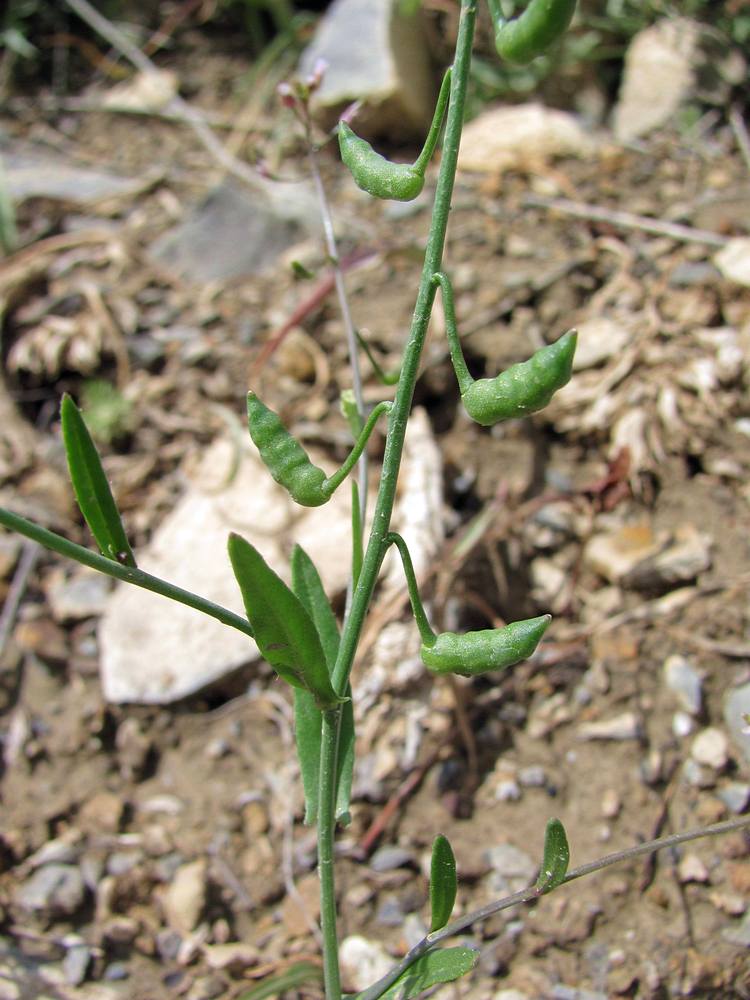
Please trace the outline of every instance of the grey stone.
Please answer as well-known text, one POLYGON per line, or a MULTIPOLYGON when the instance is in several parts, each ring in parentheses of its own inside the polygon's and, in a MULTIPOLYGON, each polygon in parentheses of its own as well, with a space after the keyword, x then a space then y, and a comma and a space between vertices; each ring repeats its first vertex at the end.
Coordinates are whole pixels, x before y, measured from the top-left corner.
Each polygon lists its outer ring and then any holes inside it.
POLYGON ((692 715, 698 715, 702 707, 702 678, 690 661, 675 653, 666 659, 663 666, 664 681, 669 689, 675 696, 680 707, 692 715))
POLYGON ((543 767, 536 765, 530 765, 525 767, 520 768, 518 772, 518 779, 520 784, 525 787, 544 787, 547 783, 547 774, 543 767))
POLYGON ((698 763, 720 772, 726 767, 729 757, 729 744, 726 735, 720 730, 715 727, 710 727, 703 730, 695 736, 691 748, 691 755, 698 763))
POLYGON ((80 944, 72 947, 67 950, 63 963, 63 968, 66 982, 73 986, 78 986, 84 981, 91 961, 92 954, 90 948, 84 944, 80 944))
POLYGON ((375 919, 378 924, 382 926, 395 927, 400 927, 403 923, 405 915, 401 904, 397 897, 389 896, 384 899, 378 907, 375 919))
POLYGON ((305 236, 311 225, 307 197, 292 186, 286 190, 286 207, 276 199, 271 199, 262 188, 254 191, 233 181, 225 181, 207 195, 203 202, 192 209, 185 220, 157 240, 151 247, 151 253, 159 262, 183 277, 198 282, 225 281, 245 275, 259 273, 271 266, 282 252, 305 236), (299 207, 294 213, 295 200, 299 207))
POLYGON ((399 0, 334 0, 319 24, 314 37, 301 59, 300 71, 303 76, 312 73, 319 60, 325 60, 326 70, 320 86, 313 98, 313 112, 330 127, 344 108, 354 101, 361 101, 365 106, 354 124, 358 134, 387 134, 393 138, 422 137, 432 117, 436 92, 436 84, 424 35, 421 10, 411 14, 403 14, 399 0))
POLYGON ((15 901, 22 908, 28 911, 48 914, 55 917, 69 916, 75 913, 83 903, 86 891, 85 886, 80 870, 76 866, 63 864, 48 864, 38 869, 16 890, 15 901))
POLYGON ((742 947, 750 948, 750 909, 748 909, 741 922, 730 928, 725 928, 722 932, 723 938, 730 943, 742 947))
POLYGON ((99 616, 103 613, 111 587, 111 580, 102 574, 92 570, 83 569, 77 571, 69 577, 60 577, 46 591, 54 619, 61 623, 75 622, 90 617, 99 616))
POLYGON ((413 851, 403 847, 386 845, 378 849, 371 858, 370 867, 375 871, 381 873, 415 864, 415 856, 413 851))
POLYGON ((724 717, 732 739, 735 745, 743 755, 746 762, 750 764, 750 724, 745 720, 745 716, 750 715, 750 682, 727 691, 724 698, 724 717))
POLYGON ((491 885, 491 891, 502 894, 516 891, 530 884, 538 873, 538 864, 531 857, 521 850, 510 844, 501 844, 484 851, 484 857, 492 868, 491 885))
POLYGON ((718 789, 715 794, 732 813, 739 815, 743 813, 750 803, 750 784, 739 782, 731 782, 718 789))

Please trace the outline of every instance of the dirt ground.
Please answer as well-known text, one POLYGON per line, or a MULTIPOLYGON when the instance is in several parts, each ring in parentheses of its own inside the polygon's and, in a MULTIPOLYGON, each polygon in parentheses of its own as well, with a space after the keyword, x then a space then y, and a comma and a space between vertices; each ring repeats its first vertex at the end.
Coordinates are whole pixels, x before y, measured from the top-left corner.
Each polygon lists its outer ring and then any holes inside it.
MULTIPOLYGON (((588 158, 535 164, 530 171, 458 178, 446 257, 456 285, 458 317, 473 372, 492 374, 567 328, 608 320, 590 340, 600 354, 544 412, 494 434, 465 419, 436 315, 417 391, 443 453, 447 540, 426 586, 436 620, 463 630, 551 610, 555 616, 541 655, 507 674, 454 685, 419 673, 387 680, 358 726, 360 751, 351 824, 340 836, 341 937, 358 935, 398 957, 418 935, 427 905, 426 859, 435 833, 447 834, 458 858, 460 913, 532 882, 545 822, 554 814, 567 826, 574 865, 646 839, 730 818, 748 809, 750 763, 724 715, 727 694, 749 681, 750 292, 712 266, 715 249, 697 232, 678 238, 523 202, 527 194, 634 213, 727 237, 750 234, 748 168, 723 122, 688 133, 663 132, 626 150, 605 139, 588 158), (668 684, 665 662, 687 665, 688 687, 668 684)), ((3 650, 0 997, 117 1000, 238 998, 262 977, 304 960, 317 964, 314 837, 303 825, 286 695, 256 664, 173 706, 107 706, 98 683, 97 615, 61 621, 48 596, 67 566, 42 553, 29 574, 3 650), (35 872, 60 864, 72 881, 39 901, 32 893, 35 872)), ((238 413, 264 343, 317 286, 292 280, 292 255, 325 275, 322 248, 311 239, 259 277, 201 285, 179 279, 149 257, 149 248, 217 178, 216 167, 188 129, 159 117, 48 110, 29 102, 2 119, 5 132, 131 177, 154 177, 137 196, 88 209, 34 198, 19 208, 21 235, 41 240, 1 264, 5 382, 24 423, 5 418, 2 501, 83 542, 61 458, 57 412, 63 390, 79 395, 83 376, 98 374, 117 382, 132 405, 129 428, 103 451, 135 547, 143 546, 183 490, 182 462, 222 431, 221 406, 238 413), (54 358, 31 339, 52 315, 72 320, 54 358), (158 332, 190 328, 189 350, 158 332)), ((498 914, 465 937, 482 950, 476 972, 441 995, 472 998, 749 997, 750 838, 740 832, 608 869, 526 907, 498 914)), ((395 366, 412 310, 429 213, 401 213, 355 196, 330 157, 324 167, 345 255, 366 250, 366 262, 347 273, 352 312, 386 369, 395 366)), ((342 433, 337 398, 350 383, 337 304, 330 294, 307 310, 259 376, 268 401, 338 455, 342 433)), ((241 67, 211 51, 189 74, 195 103, 230 119, 239 99, 230 87, 241 67)), ((255 123, 246 144, 296 172, 294 122, 269 109, 255 123)), ((2 594, 7 597, 27 552, 4 542, 2 594)), ((376 630, 408 621, 404 607, 375 605, 376 630)), ((314 984, 286 996, 319 996, 314 984)), ((368 377, 368 399, 384 392, 368 377)))

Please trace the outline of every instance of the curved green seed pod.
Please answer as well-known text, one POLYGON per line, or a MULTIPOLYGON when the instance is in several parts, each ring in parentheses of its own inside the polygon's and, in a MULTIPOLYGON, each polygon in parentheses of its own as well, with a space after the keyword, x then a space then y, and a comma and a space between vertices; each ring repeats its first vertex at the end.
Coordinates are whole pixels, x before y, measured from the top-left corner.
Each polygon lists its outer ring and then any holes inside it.
POLYGON ((315 507, 325 503, 349 474, 359 458, 380 415, 391 411, 393 403, 384 400, 373 408, 359 435, 351 452, 340 468, 329 477, 322 469, 313 464, 303 447, 286 429, 277 414, 260 401, 254 392, 249 392, 247 398, 248 424, 251 437, 259 451, 261 458, 274 479, 287 490, 295 501, 305 506, 315 507))
POLYGON ((320 506, 330 498, 330 492, 323 488, 327 478, 325 471, 314 465, 302 446, 286 429, 277 414, 264 405, 254 393, 250 392, 247 397, 248 424, 250 435, 274 480, 286 489, 295 501, 305 506, 320 506))
POLYGON ((342 121, 338 127, 339 145, 343 162, 349 169, 357 185, 363 190, 377 198, 404 201, 414 200, 421 192, 424 184, 424 172, 420 172, 411 164, 393 163, 374 150, 370 143, 355 134, 348 124, 342 121))
POLYGON ((510 667, 532 655, 548 626, 552 616, 544 615, 539 617, 512 623, 501 629, 475 631, 462 634, 448 632, 440 633, 431 646, 423 642, 420 655, 423 662, 433 673, 455 673, 464 676, 475 676, 489 671, 510 667))
POLYGON ((346 122, 339 121, 338 136, 342 160, 349 169, 355 182, 361 189, 378 198, 392 200, 409 201, 417 197, 423 189, 426 169, 437 143, 450 92, 451 69, 444 74, 433 118, 423 149, 414 164, 393 163, 374 150, 369 142, 356 135, 346 122))
POLYGON ((498 0, 488 0, 495 31, 495 42, 497 51, 501 58, 515 64, 526 64, 541 54, 565 32, 571 22, 576 6, 576 0, 532 0, 520 16, 510 20, 505 19, 501 13, 498 0))
POLYGON ((502 421, 522 417, 541 409, 549 402, 553 394, 570 380, 578 333, 570 331, 553 343, 540 349, 527 361, 514 365, 493 379, 473 380, 466 364, 457 329, 452 285, 446 273, 438 272, 433 275, 433 284, 440 285, 452 363, 457 377, 464 407, 471 418, 486 427, 502 421))
POLYGON ((475 421, 485 426, 490 426, 500 421, 522 417, 539 410, 548 404, 554 393, 570 380, 577 337, 576 331, 569 331, 555 342, 540 349, 527 361, 516 364, 492 379, 485 378, 474 381, 462 395, 462 401, 467 412, 475 421))

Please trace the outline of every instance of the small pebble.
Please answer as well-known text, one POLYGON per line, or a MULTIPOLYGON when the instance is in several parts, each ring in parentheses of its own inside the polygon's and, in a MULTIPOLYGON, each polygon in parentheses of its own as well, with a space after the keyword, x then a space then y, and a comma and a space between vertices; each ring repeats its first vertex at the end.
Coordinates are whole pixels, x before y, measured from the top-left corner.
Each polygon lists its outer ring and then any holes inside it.
POLYGON ((63 968, 66 982, 72 986, 78 986, 84 982, 91 960, 91 950, 84 944, 79 944, 72 947, 67 950, 63 963, 63 968))
POLYGON ((685 760, 682 770, 683 777, 687 784, 696 788, 712 788, 715 784, 716 778, 713 770, 702 766, 692 757, 685 760))
POLYGON ((717 796, 732 813, 739 815, 745 811, 750 803, 750 784, 738 782, 731 782, 716 791, 717 796))
POLYGON ((721 911, 731 916, 742 916, 747 909, 747 902, 744 896, 737 893, 726 891, 716 891, 711 893, 709 897, 712 904, 721 911))
POLYGON ((678 877, 681 883, 705 883, 709 881, 709 872, 702 860, 695 853, 688 853, 683 856, 678 865, 678 877))
POLYGON ((126 963, 121 961, 115 961, 108 964, 104 971, 103 978, 108 981, 121 981, 129 978, 130 971, 126 963))
POLYGON ((615 789, 610 788, 605 791, 602 797, 601 806, 601 811, 603 818, 612 819, 616 818, 620 811, 622 806, 621 798, 615 789))
POLYGON ((701 676, 691 663, 685 658, 675 653, 666 659, 663 666, 663 674, 666 685, 675 696, 681 709, 693 716, 698 715, 701 710, 703 697, 701 676))
POLYGON ((46 912, 53 916, 70 916, 76 912, 84 901, 86 890, 82 875, 78 867, 64 864, 50 864, 39 868, 33 875, 18 887, 15 894, 15 901, 22 909, 34 912, 46 912))
POLYGON ((526 767, 521 768, 518 773, 518 779, 520 784, 525 787, 544 787, 547 783, 547 776, 543 767, 536 765, 531 765, 526 767))
POLYGON ((520 799, 522 794, 518 783, 512 779, 504 779, 499 782, 495 789, 494 796, 497 801, 516 801, 520 799))
POLYGON ((683 738, 689 735, 694 730, 694 721, 690 714, 684 711, 679 711, 674 713, 672 720, 672 730, 675 736, 679 738, 683 738))
POLYGON ((370 866, 374 872, 382 873, 413 865, 417 862, 413 850, 396 845, 387 845, 378 849, 373 855, 370 861, 370 866))
POLYGON ((377 923, 382 926, 391 927, 400 927, 403 923, 405 915, 400 902, 397 897, 389 896, 384 899, 378 907, 375 918, 377 923))
POLYGON ((390 971, 394 961, 379 942, 369 940, 359 935, 346 937, 341 943, 339 953, 340 961, 345 980, 349 987, 358 991, 363 990, 390 971))
POLYGON ((709 727, 700 732, 694 739, 691 748, 691 755, 694 760, 717 771, 721 771, 726 767, 729 757, 729 744, 726 735, 720 730, 714 727, 709 727))
POLYGON ((639 739, 642 734, 642 725, 639 717, 634 712, 626 712, 610 719, 584 723, 578 727, 578 737, 583 740, 613 740, 618 741, 622 740, 639 739))
POLYGON ((723 714, 730 734, 735 745, 743 755, 747 763, 750 763, 750 728, 745 720, 745 716, 750 712, 750 682, 727 691, 724 698, 723 714))
POLYGON ((175 874, 174 879, 165 892, 162 902, 168 924, 180 933, 189 933, 195 929, 200 919, 206 901, 207 881, 207 868, 205 860, 201 858, 180 867, 175 874))

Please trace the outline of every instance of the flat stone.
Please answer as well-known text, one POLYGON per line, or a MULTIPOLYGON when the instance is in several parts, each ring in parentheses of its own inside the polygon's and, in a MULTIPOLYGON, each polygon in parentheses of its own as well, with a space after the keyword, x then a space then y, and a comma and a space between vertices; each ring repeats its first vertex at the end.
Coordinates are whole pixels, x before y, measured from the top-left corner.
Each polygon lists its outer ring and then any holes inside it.
POLYGON ((168 924, 179 933, 189 934, 197 927, 205 905, 207 888, 207 867, 205 859, 202 858, 181 866, 177 871, 172 882, 168 887, 162 899, 162 904, 168 924))
POLYGON ((229 179, 207 194, 203 201, 189 211, 184 220, 153 243, 150 250, 155 259, 181 277, 200 283, 224 281, 262 272, 272 266, 281 253, 305 237, 312 224, 310 216, 309 193, 306 186, 280 185, 284 190, 283 201, 280 192, 270 193, 261 186, 256 192, 229 179))
POLYGON ((677 654, 672 654, 663 663, 663 676, 666 685, 675 696, 679 706, 691 715, 697 715, 701 712, 703 698, 702 689, 703 684, 701 676, 689 660, 677 654))
POLYGON ((733 814, 742 815, 750 803, 750 784, 739 782, 730 782, 716 790, 716 795, 733 814))
POLYGON ((584 723, 579 726, 577 731, 579 739, 586 740, 623 740, 638 739, 642 736, 643 730, 640 718, 636 713, 626 712, 606 720, 600 720, 584 723))
POLYGON ((226 969, 233 971, 241 971, 258 963, 259 957, 257 949, 248 944, 241 942, 230 942, 205 947, 203 954, 209 968, 220 971, 226 969))
POLYGON ((711 566, 712 538, 690 524, 683 524, 677 528, 669 545, 661 551, 633 567, 622 579, 622 585, 636 590, 661 591, 692 581, 711 566))
POLYGON ((370 861, 370 867, 375 871, 381 873, 391 871, 400 868, 414 865, 416 862, 414 851, 409 849, 397 846, 385 845, 377 850, 372 857, 370 861))
POLYGON ((423 138, 433 114, 437 88, 424 31, 423 12, 405 13, 397 0, 334 0, 319 23, 312 41, 302 56, 299 69, 302 76, 312 73, 320 59, 327 65, 320 85, 313 96, 312 109, 317 118, 330 127, 345 107, 356 100, 365 105, 354 123, 355 132, 371 138, 375 134, 388 134, 389 138, 423 138))
POLYGON ((610 531, 595 534, 584 548, 584 559, 587 565, 605 579, 612 583, 616 583, 623 579, 641 563, 661 550, 664 541, 655 536, 650 525, 645 521, 621 526, 610 531))
MULTIPOLYGON (((342 487, 323 508, 299 508, 272 479, 249 438, 239 443, 223 438, 207 449, 195 469, 186 463, 187 491, 156 531, 147 549, 136 554, 140 568, 207 598, 244 617, 241 595, 225 548, 230 531, 236 531, 259 549, 274 570, 289 579, 288 551, 293 541, 300 542, 315 563, 330 596, 345 589, 349 568, 350 529, 351 493, 342 487)), ((112 702, 170 703, 186 696, 259 657, 255 643, 243 633, 182 605, 124 583, 115 587, 99 626, 102 684, 105 698, 112 702)), ((331 464, 311 451, 312 460, 331 471, 331 464)))
POLYGON ((530 884, 538 874, 539 867, 538 863, 522 850, 510 844, 499 844, 484 851, 484 857, 493 870, 490 878, 491 890, 496 893, 514 892, 530 884))
POLYGON ((746 762, 750 764, 750 724, 746 718, 750 713, 750 682, 727 691, 724 697, 724 718, 733 742, 744 757, 746 762))
POLYGON ((46 591, 54 619, 59 623, 69 623, 101 615, 105 608, 107 599, 112 587, 112 581, 106 576, 93 570, 84 569, 77 570, 70 575, 60 573, 46 591))
POLYGON ((709 872, 702 860, 695 853, 688 853, 683 856, 679 863, 677 871, 680 882, 684 883, 705 883, 709 881, 709 872))
POLYGON ((694 81, 693 63, 699 37, 699 24, 687 18, 671 18, 661 20, 639 32, 632 40, 627 50, 622 85, 613 117, 615 135, 619 140, 627 142, 645 134, 673 119, 675 113, 692 92, 694 81))
POLYGON ((738 237, 731 240, 714 255, 713 262, 724 278, 735 283, 750 288, 750 237, 738 237))
POLYGON ((85 885, 80 871, 77 866, 62 864, 48 864, 38 869, 16 889, 15 901, 20 907, 28 911, 48 914, 53 917, 70 916, 76 912, 83 903, 86 892, 85 885))
POLYGON ((498 173, 511 169, 524 169, 557 157, 589 155, 594 149, 593 141, 574 116, 566 112, 550 109, 537 102, 489 109, 483 112, 465 126, 462 135, 458 164, 459 170, 487 173, 498 173))

